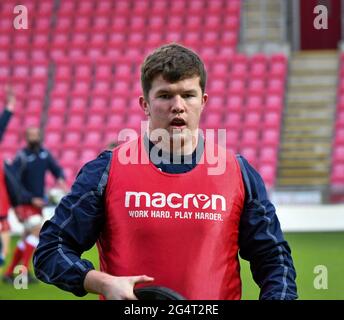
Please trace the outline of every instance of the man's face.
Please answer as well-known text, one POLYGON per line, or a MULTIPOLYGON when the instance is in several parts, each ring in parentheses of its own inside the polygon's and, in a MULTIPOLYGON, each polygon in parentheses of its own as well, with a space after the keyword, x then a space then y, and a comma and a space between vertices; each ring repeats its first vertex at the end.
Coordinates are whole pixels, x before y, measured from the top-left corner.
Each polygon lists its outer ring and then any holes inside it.
POLYGON ((151 89, 149 92, 149 97, 147 102, 143 97, 140 97, 140 104, 150 121, 150 131, 157 129, 164 129, 168 131, 171 136, 177 134, 183 136, 183 131, 188 128, 193 134, 198 128, 201 114, 208 97, 207 94, 202 94, 199 77, 188 78, 174 83, 171 83, 163 79, 164 78, 160 75, 153 80, 151 89))
POLYGON ((29 129, 28 129, 26 134, 27 144, 30 146, 36 146, 40 144, 41 139, 40 134, 40 130, 37 128, 31 128, 29 129))

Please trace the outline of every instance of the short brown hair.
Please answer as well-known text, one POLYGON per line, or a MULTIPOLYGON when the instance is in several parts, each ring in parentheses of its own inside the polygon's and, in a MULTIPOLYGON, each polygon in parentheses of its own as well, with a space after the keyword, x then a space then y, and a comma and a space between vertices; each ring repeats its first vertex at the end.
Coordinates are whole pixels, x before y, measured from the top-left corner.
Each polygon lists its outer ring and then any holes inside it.
POLYGON ((148 101, 148 94, 151 88, 152 83, 154 79, 161 74, 164 79, 172 83, 197 76, 200 76, 200 86, 203 94, 205 92, 206 78, 206 73, 204 65, 202 61, 196 53, 189 49, 181 45, 173 43, 162 46, 156 49, 154 52, 147 56, 141 67, 141 83, 144 96, 148 101))

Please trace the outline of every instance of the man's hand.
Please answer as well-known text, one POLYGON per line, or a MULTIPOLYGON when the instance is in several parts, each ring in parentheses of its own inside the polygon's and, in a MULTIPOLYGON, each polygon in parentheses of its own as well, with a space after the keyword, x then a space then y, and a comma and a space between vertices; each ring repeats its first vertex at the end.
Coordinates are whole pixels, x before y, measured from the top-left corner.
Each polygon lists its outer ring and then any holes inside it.
POLYGON ((64 179, 62 178, 58 178, 57 182, 58 186, 62 189, 64 193, 68 193, 68 191, 69 191, 66 183, 64 179))
POLYGON ((40 208, 43 208, 45 204, 44 200, 43 199, 38 197, 33 197, 35 198, 32 198, 31 202, 33 206, 40 208))
POLYGON ((13 112, 15 108, 16 99, 15 96, 14 91, 12 86, 8 85, 5 88, 6 96, 5 107, 8 111, 13 112))
POLYGON ((145 283, 154 281, 154 278, 145 275, 133 276, 118 277, 107 274, 99 271, 92 270, 87 273, 85 278, 84 285, 86 291, 103 295, 107 300, 138 300, 134 293, 134 288, 136 284, 141 283, 145 283))

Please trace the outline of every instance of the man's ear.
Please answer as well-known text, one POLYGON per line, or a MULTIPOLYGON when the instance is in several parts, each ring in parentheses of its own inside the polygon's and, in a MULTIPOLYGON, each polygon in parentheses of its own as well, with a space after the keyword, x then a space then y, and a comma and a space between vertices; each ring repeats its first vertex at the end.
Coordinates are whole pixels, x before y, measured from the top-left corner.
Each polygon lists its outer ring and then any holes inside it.
POLYGON ((140 96, 139 99, 139 103, 146 116, 149 116, 150 115, 149 111, 149 107, 148 103, 143 96, 140 96))
POLYGON ((208 100, 208 94, 204 93, 202 97, 202 110, 203 110, 208 100))

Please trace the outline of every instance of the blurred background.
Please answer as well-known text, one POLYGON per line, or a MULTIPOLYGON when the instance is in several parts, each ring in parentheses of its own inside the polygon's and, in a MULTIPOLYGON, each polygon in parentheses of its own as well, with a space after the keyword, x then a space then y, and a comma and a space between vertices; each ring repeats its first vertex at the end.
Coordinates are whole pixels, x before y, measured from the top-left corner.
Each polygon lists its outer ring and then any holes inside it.
MULTIPOLYGON (((17 28, 14 19, 24 11, 15 11, 18 1, 2 0, 0 4, 0 101, 5 101, 5 84, 12 84, 16 97, 16 109, 0 145, 2 157, 10 160, 25 143, 24 130, 31 125, 40 127, 44 135, 44 144, 63 166, 69 187, 81 166, 118 139, 118 132, 124 128, 132 128, 140 132, 141 121, 146 119, 138 104, 138 97, 141 93, 140 80, 140 65, 147 54, 162 44, 176 42, 194 49, 204 60, 208 74, 207 92, 210 96, 202 120, 202 128, 225 128, 227 133, 227 147, 245 156, 263 177, 291 248, 297 272, 300 299, 344 299, 344 52, 344 0, 101 0, 23 0, 19 2, 27 11, 27 28, 17 28), (316 285, 318 276, 324 276, 321 289, 316 285)), ((41 283, 32 285, 26 290, 17 290, 5 283, 0 283, 0 299, 73 299, 72 295, 41 283)), ((247 263, 242 261, 243 299, 257 299, 259 290, 252 281, 247 263)), ((12 247, 22 229, 12 212, 9 220, 13 231, 12 247)), ((47 176, 47 191, 54 186, 54 178, 47 176)), ((97 262, 96 250, 92 249, 86 256, 97 262)), ((46 218, 52 215, 53 206, 45 209, 46 218)), ((97 296, 88 295, 89 300, 97 296)))

